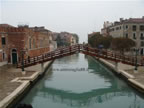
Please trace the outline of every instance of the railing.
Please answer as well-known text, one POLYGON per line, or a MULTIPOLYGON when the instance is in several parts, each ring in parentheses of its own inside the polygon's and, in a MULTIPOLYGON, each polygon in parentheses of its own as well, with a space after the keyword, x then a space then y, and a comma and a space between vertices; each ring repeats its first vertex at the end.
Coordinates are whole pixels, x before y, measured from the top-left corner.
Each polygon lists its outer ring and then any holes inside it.
MULTIPOLYGON (((136 58, 133 56, 129 56, 123 55, 119 53, 117 53, 113 51, 104 50, 102 49, 92 48, 86 45, 78 44, 76 45, 75 45, 59 48, 53 51, 51 51, 47 53, 43 54, 39 56, 33 57, 29 57, 26 59, 24 59, 23 64, 24 62, 24 67, 26 67, 31 66, 36 64, 41 63, 52 60, 65 56, 71 55, 77 53, 77 52, 81 52, 88 55, 95 56, 99 58, 101 58, 111 60, 117 62, 121 62, 125 64, 134 65, 132 66, 136 65, 135 60, 136 62, 136 58)), ((138 66, 143 66, 144 64, 143 60, 142 60, 138 62, 137 63, 138 66)), ((17 66, 17 67, 21 67, 22 66, 21 62, 23 61, 20 61, 17 66)))
MULTIPOLYGON (((33 57, 29 57, 26 59, 24 59, 23 64, 24 62, 24 67, 26 67, 31 66, 36 64, 41 63, 52 60, 65 56, 71 55, 77 52, 79 52, 82 47, 80 44, 76 44, 78 45, 74 45, 66 47, 59 48, 53 51, 51 51, 47 53, 37 56, 33 57)), ((22 65, 22 61, 20 61, 17 66, 17 67, 21 67, 22 65)))

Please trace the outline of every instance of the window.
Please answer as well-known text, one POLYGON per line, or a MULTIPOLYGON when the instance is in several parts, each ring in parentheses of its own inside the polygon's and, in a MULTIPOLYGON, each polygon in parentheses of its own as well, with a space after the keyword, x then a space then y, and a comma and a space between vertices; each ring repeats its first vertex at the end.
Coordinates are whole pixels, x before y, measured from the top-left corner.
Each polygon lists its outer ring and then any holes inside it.
POLYGON ((5 60, 5 53, 3 53, 3 60, 5 60))
POLYGON ((136 31, 136 25, 133 25, 132 28, 133 31, 136 31))
POLYGON ((125 37, 128 38, 128 33, 126 33, 125 37))
POLYGON ((119 27, 116 27, 116 30, 119 30, 119 27))
POLYGON ((121 30, 121 25, 120 28, 121 30))
POLYGON ((36 43, 34 38, 33 41, 33 48, 36 48, 36 43))
POLYGON ((5 37, 2 37, 2 45, 5 45, 6 44, 5 37))
POLYGON ((141 25, 140 28, 141 31, 144 31, 144 25, 141 25))
POLYGON ((126 25, 126 29, 128 29, 128 25, 126 25))
POLYGON ((29 49, 31 49, 31 38, 29 38, 29 49))
POLYGON ((141 41, 141 46, 144 46, 144 41, 141 41))
POLYGON ((142 32, 140 35, 140 39, 143 40, 144 40, 144 34, 142 32))
POLYGON ((43 41, 44 40, 40 39, 40 47, 43 47, 43 41))
POLYGON ((133 39, 136 39, 136 33, 133 33, 133 39))

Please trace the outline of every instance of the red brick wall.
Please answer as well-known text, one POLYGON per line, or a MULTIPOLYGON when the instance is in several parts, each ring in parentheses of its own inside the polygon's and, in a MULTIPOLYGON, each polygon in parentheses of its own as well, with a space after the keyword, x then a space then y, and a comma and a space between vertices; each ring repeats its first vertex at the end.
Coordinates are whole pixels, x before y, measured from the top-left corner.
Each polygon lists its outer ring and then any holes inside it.
POLYGON ((0 51, 0 62, 2 62, 2 53, 0 51))
MULTIPOLYGON (((1 33, 0 35, 0 50, 2 50, 2 44, 1 37, 1 33)), ((0 62, 2 62, 2 52, 0 52, 0 62)))
POLYGON ((31 57, 38 56, 43 54, 49 52, 50 48, 48 47, 46 48, 42 48, 31 50, 28 52, 28 55, 31 57))
POLYGON ((25 41, 25 34, 23 33, 18 33, 14 32, 16 33, 8 33, 7 42, 7 50, 8 62, 11 62, 11 55, 12 49, 16 49, 17 51, 18 57, 20 57, 21 53, 21 49, 22 51, 25 45, 24 43, 25 43, 24 39, 25 41))
MULTIPOLYGON (((25 54, 25 57, 29 56, 32 57, 41 55, 45 53, 49 52, 50 48, 49 47, 49 39, 48 35, 40 33, 41 32, 34 32, 28 29, 16 28, 9 28, 4 31, 8 34, 4 37, 6 37, 6 47, 4 49, 5 53, 7 54, 8 62, 11 62, 11 54, 12 49, 16 49, 17 50, 18 58, 19 60, 21 57, 21 50, 25 50, 24 49, 27 51, 27 54, 25 54), (30 46, 32 46, 32 49, 29 49, 29 38, 33 39, 32 40, 32 44, 34 39, 36 44, 34 49, 33 45, 30 46), (42 47, 41 45, 42 42, 42 47)), ((0 50, 1 48, 1 35, 0 37, 0 50)), ((2 57, 2 56, 1 52, 0 55, 0 61, 2 57)), ((0 27, 0 33, 2 32, 0 27)))

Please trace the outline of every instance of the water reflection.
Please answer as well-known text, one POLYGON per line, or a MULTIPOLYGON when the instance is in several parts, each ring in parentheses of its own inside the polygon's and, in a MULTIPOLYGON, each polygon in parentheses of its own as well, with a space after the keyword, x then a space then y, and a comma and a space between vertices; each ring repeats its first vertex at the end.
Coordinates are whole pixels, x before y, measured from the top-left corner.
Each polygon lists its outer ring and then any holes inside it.
POLYGON ((59 60, 56 60, 51 68, 46 75, 31 91, 25 98, 22 102, 33 104, 34 108, 47 108, 47 106, 51 107, 52 108, 82 108, 80 107, 87 108, 96 108, 94 107, 103 108, 142 108, 144 107, 143 98, 141 97, 130 88, 122 81, 114 76, 110 70, 109 70, 90 57, 85 57, 82 55, 73 55, 75 56, 66 57, 59 60), (69 72, 68 75, 59 79, 60 75, 64 75, 68 72, 57 72, 53 71, 53 68, 56 68, 69 67, 69 64, 71 64, 70 67, 74 67, 81 66, 78 64, 86 64, 82 66, 84 66, 88 68, 88 72, 69 72), (75 74, 84 77, 83 74, 86 74, 89 79, 77 78, 73 78, 77 83, 81 83, 80 80, 83 80, 84 84, 80 84, 82 85, 78 88, 84 88, 88 90, 83 91, 79 89, 73 90, 75 83, 72 83, 64 79, 71 79, 74 73, 75 76, 75 74), (67 83, 71 83, 71 85, 68 90, 65 86, 68 86, 67 83), (100 86, 96 84, 96 85, 93 85, 97 82, 99 82, 100 86), (103 79, 105 84, 104 84, 98 81, 102 81, 103 79), (63 85, 59 82, 63 81, 63 85), (91 87, 95 86, 95 90, 91 87), (92 86, 88 85, 92 84, 92 86), (66 62, 64 61, 67 60, 66 62), (92 77, 95 76, 97 77, 92 77), (88 87, 89 89, 86 88, 88 87))

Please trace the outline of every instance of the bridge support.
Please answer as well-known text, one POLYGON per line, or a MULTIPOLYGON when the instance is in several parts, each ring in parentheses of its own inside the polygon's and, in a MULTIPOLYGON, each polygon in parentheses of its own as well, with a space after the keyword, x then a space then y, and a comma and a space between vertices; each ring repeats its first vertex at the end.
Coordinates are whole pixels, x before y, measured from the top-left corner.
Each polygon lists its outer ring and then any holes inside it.
POLYGON ((41 63, 41 73, 45 72, 44 71, 44 63, 41 63))
POLYGON ((115 69, 118 70, 118 62, 115 62, 115 69))

